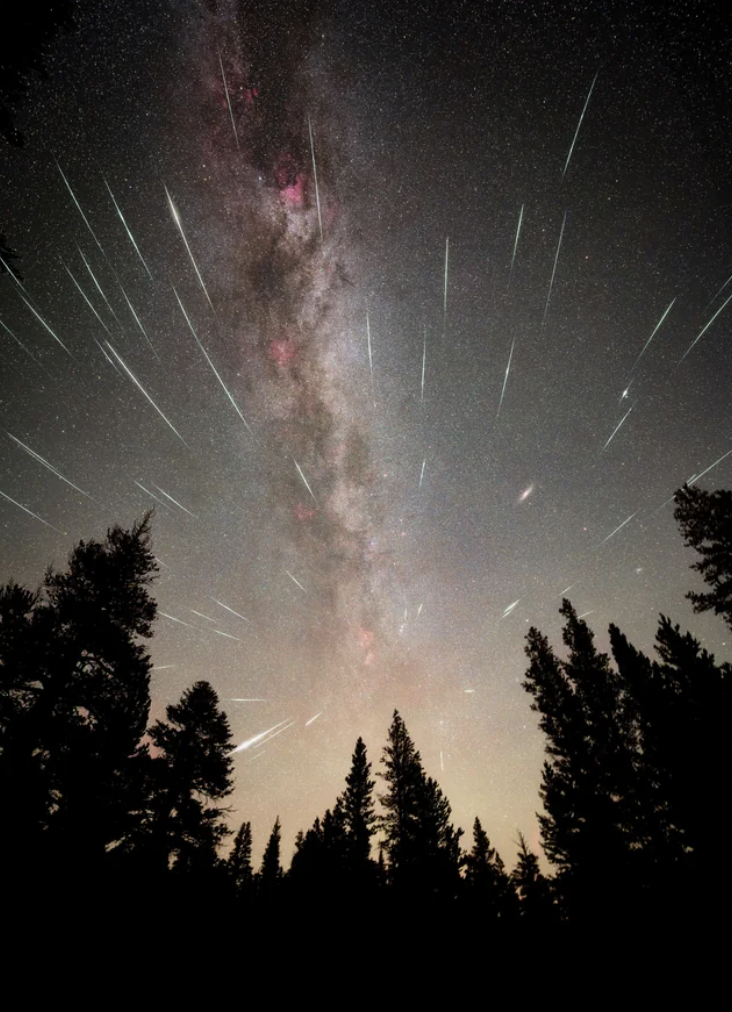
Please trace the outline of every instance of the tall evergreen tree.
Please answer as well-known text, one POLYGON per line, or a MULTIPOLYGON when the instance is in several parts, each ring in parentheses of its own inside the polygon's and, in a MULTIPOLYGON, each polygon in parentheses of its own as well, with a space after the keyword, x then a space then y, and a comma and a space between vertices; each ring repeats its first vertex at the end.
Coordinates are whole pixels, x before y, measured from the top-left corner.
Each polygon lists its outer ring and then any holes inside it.
POLYGON ((0 796, 4 805, 15 812, 13 838, 18 841, 43 829, 55 853, 67 860, 73 855, 89 868, 128 830, 132 813, 139 809, 137 767, 138 745, 148 719, 150 658, 138 637, 150 637, 157 607, 148 590, 157 568, 150 546, 150 514, 128 531, 114 526, 103 542, 81 542, 71 554, 66 572, 48 571, 41 593, 34 595, 11 584, 0 593, 0 745, 0 796))
POLYGON ((281 848, 281 826, 279 816, 277 816, 267 844, 264 853, 258 880, 261 892, 266 897, 271 897, 275 890, 280 886, 283 875, 280 856, 281 848))
POLYGON ((349 863, 353 874, 362 874, 370 863, 371 838, 375 831, 374 826, 376 819, 373 794, 376 782, 370 776, 372 766, 367 757, 367 751, 363 739, 359 736, 353 753, 351 768, 346 778, 346 789, 343 795, 343 805, 346 829, 348 836, 349 863))
POLYGON ((386 790, 379 798, 384 813, 377 819, 384 838, 384 847, 389 859, 389 873, 395 885, 405 884, 414 865, 421 807, 421 793, 424 777, 420 754, 415 747, 399 713, 395 710, 387 738, 387 743, 382 752, 384 771, 377 774, 386 783, 386 790))
POLYGON ((184 693, 179 703, 166 707, 167 721, 156 721, 149 733, 153 744, 161 753, 154 761, 157 776, 151 830, 153 849, 164 857, 165 865, 171 864, 179 871, 205 870, 215 863, 219 845, 230 832, 225 823, 225 810, 215 804, 232 793, 232 736, 227 716, 220 708, 217 694, 207 681, 198 681, 184 693))
POLYGON ((511 881, 505 870, 504 864, 498 852, 492 847, 479 819, 476 816, 473 827, 473 847, 465 859, 465 882, 468 899, 472 907, 478 909, 482 915, 491 920, 509 921, 516 913, 516 900, 511 881))
POLYGON ((625 703, 621 678, 611 669, 607 656, 596 651, 591 631, 565 599, 560 612, 565 619, 564 641, 570 651, 567 661, 558 661, 545 638, 533 628, 528 634, 526 652, 530 662, 524 686, 533 697, 532 708, 540 713, 540 727, 548 737, 541 792, 545 813, 539 817, 546 854, 558 868, 558 883, 570 908, 584 916, 606 917, 611 910, 619 915, 628 893, 638 887, 636 852, 642 842, 638 797, 637 742, 625 703))
POLYGON ((546 927, 558 918, 553 900, 550 882, 541 872, 538 857, 530 851, 523 834, 519 832, 519 847, 517 864, 510 876, 518 898, 520 915, 525 922, 537 928, 546 927))
POLYGON ((732 491, 722 490, 707 492, 693 486, 685 486, 676 492, 676 504, 674 516, 681 530, 686 546, 694 548, 701 558, 691 566, 700 573, 705 582, 711 589, 709 593, 688 592, 687 596, 692 602, 695 612, 713 611, 722 616, 727 625, 732 629, 732 491))
POLYGON ((243 893, 251 887, 253 880, 252 855, 252 839, 251 822, 245 821, 241 825, 236 835, 233 847, 227 862, 228 870, 236 890, 239 894, 243 893))

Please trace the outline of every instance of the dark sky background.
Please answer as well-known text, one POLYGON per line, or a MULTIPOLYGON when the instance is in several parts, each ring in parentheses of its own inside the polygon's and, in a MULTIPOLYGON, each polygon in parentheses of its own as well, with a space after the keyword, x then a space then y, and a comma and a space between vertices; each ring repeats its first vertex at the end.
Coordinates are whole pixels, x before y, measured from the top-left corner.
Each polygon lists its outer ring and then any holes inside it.
MULTIPOLYGON (((62 565, 72 545, 155 508, 154 547, 162 565, 156 591, 161 613, 152 643, 154 716, 196 679, 210 679, 222 698, 238 743, 232 821, 253 820, 257 855, 279 813, 288 857, 296 832, 335 801, 360 733, 376 763, 395 706, 467 831, 477 814, 510 866, 518 828, 538 847, 536 817, 543 744, 523 689, 523 637, 532 623, 560 644, 558 608, 565 591, 605 647, 610 620, 649 651, 660 611, 690 627, 721 660, 732 659, 721 622, 692 614, 683 594, 696 584, 668 502, 675 488, 731 451, 730 411, 732 283, 730 192, 731 24, 712 3, 685 3, 655 13, 627 3, 263 3, 178 0, 78 1, 75 31, 57 38, 18 118, 27 146, 3 151, 0 223, 21 258, 24 290, 0 275, 0 343, 0 492, 0 543, 1 576, 37 585, 48 562, 62 565), (594 85, 566 170, 567 157, 593 81, 594 85), (140 249, 135 252, 105 181, 140 249), (166 186, 198 271, 172 213, 166 186)), ((702 487, 731 487, 732 454, 699 480, 702 487)))

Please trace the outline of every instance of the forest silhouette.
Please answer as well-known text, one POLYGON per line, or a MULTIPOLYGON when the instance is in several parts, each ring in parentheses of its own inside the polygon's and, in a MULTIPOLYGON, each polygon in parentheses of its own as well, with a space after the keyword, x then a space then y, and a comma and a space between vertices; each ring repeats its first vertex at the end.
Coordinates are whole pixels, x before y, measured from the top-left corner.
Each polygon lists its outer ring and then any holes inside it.
MULTIPOLYGON (((230 829, 226 799, 232 793, 234 740, 216 693, 207 681, 197 681, 150 726, 150 639, 157 608, 150 589, 158 568, 151 547, 151 514, 127 531, 115 525, 103 541, 79 542, 63 572, 48 570, 40 590, 31 591, 12 581, 0 588, 0 861, 5 911, 66 912, 71 916, 83 895, 85 913, 132 925, 144 910, 220 924, 260 923, 268 916, 317 909, 323 916, 450 916, 452 924, 479 925, 483 936, 509 931, 648 929, 707 923, 730 901, 729 863, 721 859, 720 825, 730 764, 726 734, 732 667, 717 663, 692 635, 661 615, 653 659, 636 649, 614 624, 609 629, 612 657, 597 651, 592 631, 566 598, 562 604, 564 650, 561 657, 539 630, 531 628, 526 637, 527 670, 523 684, 546 741, 539 815, 542 845, 552 873, 546 875, 519 831, 515 867, 509 872, 477 816, 468 841, 453 823, 449 800, 426 770, 401 714, 395 710, 377 763, 357 739, 341 792, 331 807, 297 835, 290 865, 284 868, 279 817, 257 868, 253 862, 251 823, 230 829)), ((675 517, 707 590, 688 594, 695 612, 712 610, 732 629, 732 492, 683 487, 676 493, 675 517)))

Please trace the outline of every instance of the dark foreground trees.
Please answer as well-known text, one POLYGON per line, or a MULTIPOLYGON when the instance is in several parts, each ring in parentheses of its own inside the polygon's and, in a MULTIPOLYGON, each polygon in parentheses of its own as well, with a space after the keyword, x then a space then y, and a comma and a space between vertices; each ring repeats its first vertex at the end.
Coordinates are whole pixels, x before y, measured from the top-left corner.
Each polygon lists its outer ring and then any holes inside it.
MULTIPOLYGON (((417 924, 460 923, 474 940, 506 932, 573 927, 590 933, 703 925, 730 902, 730 871, 721 851, 720 810, 731 777, 727 732, 732 672, 664 615, 658 625, 655 658, 648 658, 611 625, 609 655, 597 649, 592 631, 566 600, 562 603, 564 649, 559 656, 538 629, 529 630, 525 684, 546 740, 539 819, 544 852, 555 874, 549 878, 519 833, 517 863, 509 874, 478 817, 473 824, 472 845, 464 850, 447 797, 428 771, 399 711, 394 711, 376 774, 362 739, 357 739, 342 792, 306 832, 299 832, 289 870, 283 860, 282 826, 277 818, 256 872, 250 822, 242 821, 227 859, 221 854, 227 837, 233 749, 228 720, 210 683, 198 680, 149 727, 150 659, 144 641, 150 637, 157 608, 149 590, 157 569, 150 545, 150 517, 126 531, 115 526, 102 541, 80 542, 63 572, 50 571, 36 593, 11 582, 0 589, 0 870, 6 907, 39 910, 53 902, 67 915, 81 894, 96 913, 136 924, 141 910, 153 911, 170 925, 187 923, 258 924, 267 914, 372 919, 374 924, 401 924, 408 913, 417 924)), ((696 610, 714 610, 732 625, 732 494, 681 490, 676 516, 710 592, 691 594, 696 610)))

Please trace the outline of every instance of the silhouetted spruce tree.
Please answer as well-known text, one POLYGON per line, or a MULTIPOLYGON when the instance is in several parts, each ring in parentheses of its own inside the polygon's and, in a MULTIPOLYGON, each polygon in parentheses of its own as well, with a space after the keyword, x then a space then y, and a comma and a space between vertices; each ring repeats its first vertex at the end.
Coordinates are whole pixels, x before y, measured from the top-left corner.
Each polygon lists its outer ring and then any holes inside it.
POLYGON ((519 902, 519 913, 525 923, 538 929, 549 926, 557 921, 557 913, 554 903, 550 881, 541 873, 538 857, 529 850, 523 834, 519 832, 519 847, 517 864, 510 876, 519 902))
POLYGON ((271 900, 277 892, 282 883, 283 873, 280 857, 281 847, 281 825, 279 815, 276 819, 263 855, 263 859, 258 877, 258 884, 260 893, 265 900, 271 900))
POLYGON ((358 737, 352 758, 351 768, 346 778, 346 789, 342 797, 346 831, 348 839, 348 862, 350 875, 357 880, 362 880, 370 874, 372 863, 370 859, 371 839, 375 831, 374 792, 375 782, 371 777, 371 764, 368 760, 366 747, 363 738, 358 737))
POLYGON ((81 542, 70 555, 67 572, 48 571, 39 596, 10 585, 0 595, 2 694, 2 754, 0 758, 0 803, 14 811, 12 838, 3 841, 6 848, 41 831, 58 861, 78 860, 89 873, 111 845, 124 836, 140 809, 138 765, 139 743, 148 719, 150 658, 137 637, 149 637, 157 606, 147 590, 157 569, 149 544, 150 515, 129 531, 114 526, 103 542, 81 542))
POLYGON ((532 708, 540 713, 540 726, 548 738, 541 790, 545 813, 539 817, 546 854, 558 868, 557 883, 573 916, 603 918, 620 914, 630 894, 638 889, 640 870, 636 854, 642 842, 637 775, 637 743, 623 695, 622 680, 611 668, 607 656, 596 652, 591 631, 565 599, 560 610, 565 619, 564 640, 570 652, 567 661, 558 661, 545 638, 533 628, 528 634, 526 652, 531 663, 523 686, 533 697, 532 708))
POLYGON ((251 888, 253 880, 252 855, 252 839, 251 822, 244 821, 241 825, 236 835, 233 847, 227 862, 229 874, 233 882, 236 891, 239 895, 243 895, 251 888))
POLYGON ((459 889, 460 849, 459 842, 462 831, 454 829, 450 821, 451 811, 449 803, 434 779, 426 777, 421 761, 399 712, 395 711, 382 756, 384 771, 377 774, 385 781, 388 790, 379 797, 384 813, 378 817, 377 824, 384 834, 383 845, 389 858, 388 873, 390 882, 398 891, 425 898, 431 896, 454 897, 459 889))
POLYGON ((389 878, 395 887, 405 887, 412 884, 416 859, 424 776, 420 754, 415 748, 400 714, 395 710, 382 755, 384 771, 376 774, 386 783, 386 792, 378 797, 384 813, 378 817, 378 826, 384 835, 383 843, 388 859, 389 878))
POLYGON ((170 865, 179 872, 205 872, 215 865, 219 845, 230 832, 225 823, 226 810, 215 805, 232 793, 232 736, 227 716, 220 708, 217 694, 207 681, 198 681, 182 695, 180 702, 166 707, 167 722, 157 721, 149 731, 153 744, 161 753, 154 761, 156 778, 152 820, 150 825, 152 846, 166 867, 170 865))
POLYGON ((727 625, 732 629, 732 491, 722 490, 707 492, 693 486, 685 486, 676 492, 676 502, 674 516, 681 530, 686 546, 694 548, 701 558, 690 567, 700 573, 705 582, 712 590, 708 593, 689 592, 687 596, 692 602, 695 612, 713 611, 722 616, 727 625))
POLYGON ((494 921, 500 920, 504 922, 512 920, 517 912, 516 897, 511 880, 505 870, 505 866, 498 852, 492 847, 479 819, 476 817, 473 827, 473 845, 470 853, 465 856, 465 889, 470 907, 484 918, 494 921))
POLYGON ((650 834, 645 848, 654 861, 653 895, 679 907, 681 903, 697 908, 710 900, 709 891, 699 887, 707 868, 714 866, 718 869, 714 886, 715 902, 728 902, 731 886, 729 870, 718 862, 718 828, 709 816, 730 780, 726 725, 732 701, 732 667, 718 664, 690 633, 685 634, 662 615, 656 638, 657 661, 652 662, 629 645, 617 628, 611 626, 611 641, 617 665, 626 682, 635 707, 640 747, 647 773, 650 834))

